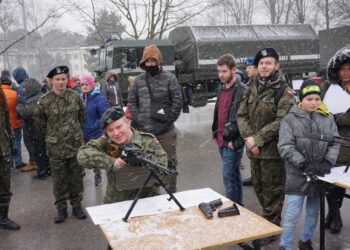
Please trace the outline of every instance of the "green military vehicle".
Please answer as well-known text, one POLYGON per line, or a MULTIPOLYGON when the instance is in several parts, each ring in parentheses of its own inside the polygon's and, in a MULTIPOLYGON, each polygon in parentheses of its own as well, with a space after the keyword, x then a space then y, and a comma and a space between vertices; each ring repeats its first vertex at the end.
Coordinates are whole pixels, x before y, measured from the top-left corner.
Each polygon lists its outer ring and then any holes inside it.
POLYGON ((350 47, 350 26, 341 26, 343 27, 334 28, 326 30, 322 30, 318 32, 319 37, 320 41, 320 68, 322 73, 325 74, 328 62, 334 55, 338 50, 344 47, 350 47))
POLYGON ((319 41, 317 35, 310 25, 244 25, 222 26, 184 26, 175 28, 170 32, 168 40, 115 40, 108 43, 100 49, 100 65, 97 72, 102 73, 107 71, 119 74, 119 80, 124 96, 127 97, 128 75, 138 75, 142 71, 138 66, 142 56, 142 51, 145 46, 154 43, 160 48, 163 56, 165 70, 175 73, 179 82, 185 91, 191 106, 204 106, 210 98, 215 97, 219 81, 216 68, 217 59, 222 55, 228 53, 232 54, 237 58, 238 68, 244 71, 245 67, 245 60, 247 56, 254 56, 259 49, 266 47, 274 47, 279 54, 283 71, 288 80, 299 79, 319 70, 319 41))

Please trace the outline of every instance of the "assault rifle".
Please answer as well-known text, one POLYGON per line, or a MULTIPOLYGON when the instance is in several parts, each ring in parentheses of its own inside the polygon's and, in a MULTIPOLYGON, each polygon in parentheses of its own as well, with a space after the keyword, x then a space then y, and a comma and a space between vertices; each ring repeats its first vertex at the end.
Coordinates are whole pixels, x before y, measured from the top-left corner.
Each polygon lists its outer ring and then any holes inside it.
MULTIPOLYGON (((331 143, 335 143, 345 147, 350 148, 350 138, 347 137, 337 136, 328 135, 315 133, 311 133, 310 135, 306 136, 307 137, 314 139, 331 143)), ((345 174, 348 170, 350 166, 350 161, 348 161, 344 172, 345 174)))
POLYGON ((147 154, 142 154, 139 148, 133 145, 121 145, 119 148, 119 153, 120 157, 131 165, 135 167, 144 167, 148 169, 149 173, 145 180, 143 184, 140 188, 133 201, 128 211, 123 219, 124 222, 127 222, 128 219, 139 198, 140 195, 147 184, 151 179, 151 178, 155 178, 158 182, 170 196, 167 201, 173 200, 177 205, 181 211, 185 210, 180 203, 170 191, 166 187, 162 180, 158 176, 158 174, 174 175, 178 175, 177 171, 173 169, 168 169, 152 161, 148 158, 154 154, 154 151, 148 150, 147 154))

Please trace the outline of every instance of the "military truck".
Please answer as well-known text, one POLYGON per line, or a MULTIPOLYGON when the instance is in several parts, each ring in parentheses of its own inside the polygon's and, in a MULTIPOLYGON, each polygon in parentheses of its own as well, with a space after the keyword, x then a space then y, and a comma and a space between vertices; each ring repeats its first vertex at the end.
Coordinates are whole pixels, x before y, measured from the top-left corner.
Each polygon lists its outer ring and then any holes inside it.
POLYGON ((340 49, 344 47, 350 47, 350 26, 341 26, 343 27, 334 28, 326 30, 322 30, 318 32, 320 43, 320 69, 323 74, 326 72, 326 68, 329 61, 334 54, 340 49))
POLYGON ((312 72, 319 72, 319 41, 317 35, 310 25, 234 25, 232 26, 184 26, 175 28, 170 32, 168 40, 112 40, 100 49, 100 66, 98 70, 100 73, 108 71, 118 74, 124 97, 127 97, 127 76, 140 74, 141 70, 138 66, 142 56, 142 51, 144 47, 152 43, 156 44, 162 52, 164 63, 164 68, 175 73, 181 85, 186 92, 189 101, 192 106, 204 106, 210 98, 216 96, 216 92, 219 81, 216 68, 216 63, 219 56, 228 53, 232 54, 236 57, 239 69, 244 70, 245 57, 255 55, 258 50, 265 47, 272 47, 276 49, 280 56, 281 63, 284 73, 289 80, 301 78, 307 76, 312 72))

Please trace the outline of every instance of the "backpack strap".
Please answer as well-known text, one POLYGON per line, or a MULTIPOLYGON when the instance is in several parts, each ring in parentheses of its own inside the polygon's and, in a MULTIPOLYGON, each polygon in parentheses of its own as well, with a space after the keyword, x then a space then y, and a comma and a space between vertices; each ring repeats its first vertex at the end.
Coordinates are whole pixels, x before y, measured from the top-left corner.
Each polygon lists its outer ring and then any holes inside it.
POLYGON ((280 100, 285 90, 288 86, 288 84, 284 83, 280 86, 280 88, 275 91, 274 96, 274 103, 276 108, 277 108, 280 100))

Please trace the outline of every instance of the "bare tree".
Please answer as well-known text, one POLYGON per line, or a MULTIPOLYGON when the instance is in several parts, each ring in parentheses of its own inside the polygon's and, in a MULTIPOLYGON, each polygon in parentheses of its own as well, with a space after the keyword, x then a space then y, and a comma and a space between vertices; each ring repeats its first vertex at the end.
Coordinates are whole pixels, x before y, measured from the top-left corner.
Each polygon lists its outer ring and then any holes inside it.
MULTIPOLYGON (((4 54, 7 51, 15 45, 24 40, 26 35, 29 36, 33 34, 43 27, 52 20, 60 18, 65 12, 60 8, 55 7, 47 9, 48 14, 44 15, 40 15, 40 18, 35 19, 31 19, 31 23, 28 23, 29 31, 25 32, 27 33, 22 35, 18 37, 17 37, 6 46, 0 51, 0 55, 4 54)), ((18 9, 20 5, 19 1, 16 8, 17 12, 19 10, 18 9)), ((29 17, 33 17, 33 14, 29 15, 28 19, 29 21, 29 17)), ((11 3, 15 4, 15 2, 11 0, 11 3)), ((18 24, 17 24, 16 28, 19 29, 18 24)), ((18 16, 15 17, 18 19, 18 16)), ((32 13, 36 12, 32 11, 32 13)), ((2 4, 1 7, 3 6, 2 4)))
POLYGON ((130 32, 127 28, 126 32, 129 36, 135 39, 138 39, 144 36, 149 39, 159 38, 158 39, 163 38, 164 34, 171 29, 186 22, 202 12, 210 6, 205 0, 200 3, 194 0, 108 0, 113 5, 114 5, 126 22, 128 27, 130 27, 130 32))
POLYGON ((293 5, 293 0, 263 0, 263 2, 267 9, 270 16, 271 24, 282 24, 280 23, 288 24, 290 20, 290 16, 293 5), (284 20, 283 22, 283 18, 284 16, 284 20))
POLYGON ((108 8, 98 0, 89 0, 88 4, 82 4, 74 0, 68 0, 64 1, 66 11, 74 12, 78 13, 86 25, 89 33, 90 42, 94 41, 95 44, 102 44, 106 37, 111 34, 116 34, 120 39, 124 31, 125 27, 122 23, 121 18, 114 9, 107 10, 108 8))
MULTIPOLYGON (((11 30, 11 29, 16 27, 18 24, 18 18, 16 15, 18 7, 14 3, 7 0, 5 0, 1 6, 0 7, 0 27, 2 31, 1 45, 2 44, 1 49, 6 48, 9 42, 7 33, 8 34, 11 30)), ((9 61, 7 53, 3 53, 3 67, 8 69, 9 65, 9 61)))
POLYGON ((295 9, 295 14, 296 22, 299 23, 304 24, 305 22, 306 15, 308 8, 309 2, 311 1, 307 0, 295 0, 295 6, 294 11, 295 9))
POLYGON ((233 17, 234 19, 234 23, 237 24, 250 24, 252 23, 252 19, 254 7, 254 0, 223 0, 218 3, 218 4, 223 6, 226 11, 226 14, 233 17))
POLYGON ((349 25, 350 23, 350 1, 348 0, 333 0, 334 4, 335 16, 335 24, 338 26, 349 25))

